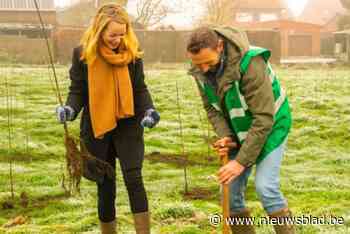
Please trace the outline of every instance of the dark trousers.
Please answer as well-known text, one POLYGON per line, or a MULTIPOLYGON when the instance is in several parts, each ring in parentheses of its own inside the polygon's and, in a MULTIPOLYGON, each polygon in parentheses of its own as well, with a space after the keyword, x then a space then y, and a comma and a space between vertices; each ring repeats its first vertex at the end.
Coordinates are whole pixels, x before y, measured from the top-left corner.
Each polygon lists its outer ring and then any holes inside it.
MULTIPOLYGON (((143 182, 142 175, 142 164, 137 167, 131 167, 127 165, 128 160, 119 160, 122 172, 124 182, 128 192, 129 200, 130 205, 132 213, 140 213, 148 211, 148 202, 146 193, 143 182)), ((103 222, 110 222, 115 220, 116 212, 115 206, 116 192, 116 182, 115 178, 112 179, 106 176, 105 177, 103 183, 99 184, 97 182, 98 194, 98 213, 99 219, 103 222)), ((108 155, 107 161, 115 170, 116 164, 116 156, 115 151, 112 146, 108 155)))

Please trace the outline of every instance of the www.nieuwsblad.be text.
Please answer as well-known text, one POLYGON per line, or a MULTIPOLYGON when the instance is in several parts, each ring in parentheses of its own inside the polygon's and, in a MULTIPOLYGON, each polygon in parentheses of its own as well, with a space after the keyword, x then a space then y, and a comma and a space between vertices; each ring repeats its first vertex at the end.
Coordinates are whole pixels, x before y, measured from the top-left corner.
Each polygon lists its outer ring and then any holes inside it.
MULTIPOLYGON (((252 217, 231 217, 227 218, 226 223, 229 225, 235 225, 233 224, 240 225, 244 224, 251 225, 308 225, 344 225, 345 221, 343 217, 328 216, 324 216, 318 217, 310 215, 303 215, 301 216, 297 216, 281 218, 271 217, 258 217, 260 218, 252 217)), ((222 215, 218 214, 214 214, 209 217, 209 221, 211 225, 215 226, 219 226, 223 221, 222 215)))

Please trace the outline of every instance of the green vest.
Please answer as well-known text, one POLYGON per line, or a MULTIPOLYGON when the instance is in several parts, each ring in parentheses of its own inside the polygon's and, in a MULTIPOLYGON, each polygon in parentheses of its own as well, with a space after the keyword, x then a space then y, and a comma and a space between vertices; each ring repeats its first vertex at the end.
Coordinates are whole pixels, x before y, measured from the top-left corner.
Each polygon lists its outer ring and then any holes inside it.
MULTIPOLYGON (((285 91, 281 88, 278 80, 269 62, 269 59, 271 55, 270 51, 266 49, 257 47, 251 47, 241 60, 240 67, 240 71, 243 76, 247 71, 252 58, 259 56, 263 57, 267 65, 267 73, 270 79, 274 96, 275 102, 274 125, 264 145, 260 154, 257 159, 257 163, 261 162, 267 155, 283 143, 287 136, 291 127, 291 113, 285 91)), ((224 97, 224 107, 229 115, 230 121, 229 125, 232 131, 234 132, 238 139, 240 144, 243 144, 246 138, 252 123, 252 114, 249 110, 244 97, 241 93, 241 88, 240 81, 232 81, 230 89, 227 90, 224 97)), ((217 110, 222 113, 219 98, 216 94, 214 89, 209 85, 198 80, 202 90, 208 98, 208 102, 217 110)))

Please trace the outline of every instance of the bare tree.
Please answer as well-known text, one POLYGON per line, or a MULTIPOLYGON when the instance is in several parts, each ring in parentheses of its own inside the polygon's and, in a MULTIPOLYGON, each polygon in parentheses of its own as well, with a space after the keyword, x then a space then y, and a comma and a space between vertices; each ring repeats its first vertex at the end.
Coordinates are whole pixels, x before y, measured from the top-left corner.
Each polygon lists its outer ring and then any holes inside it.
POLYGON ((171 12, 172 12, 171 7, 166 5, 163 0, 138 0, 136 5, 137 9, 137 15, 135 21, 136 23, 140 23, 141 24, 146 28, 148 28, 158 24, 171 12))
POLYGON ((203 16, 199 21, 200 24, 208 24, 223 25, 227 25, 232 23, 234 19, 234 13, 237 6, 237 0, 206 0, 204 4, 206 5, 204 7, 205 13, 203 16))
POLYGON ((95 7, 97 8, 102 5, 107 3, 111 3, 111 2, 121 5, 121 6, 126 7, 128 2, 128 0, 116 0, 112 1, 108 0, 94 0, 95 2, 95 7))

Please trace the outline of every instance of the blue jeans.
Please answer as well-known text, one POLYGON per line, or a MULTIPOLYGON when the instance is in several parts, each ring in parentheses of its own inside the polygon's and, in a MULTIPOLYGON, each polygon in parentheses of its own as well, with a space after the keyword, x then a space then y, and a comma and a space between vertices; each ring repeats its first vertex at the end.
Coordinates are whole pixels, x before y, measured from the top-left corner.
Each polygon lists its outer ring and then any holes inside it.
MULTIPOLYGON (((265 157, 256 167, 255 186, 257 194, 266 212, 270 214, 277 211, 287 207, 287 203, 282 194, 280 190, 280 168, 283 155, 285 147, 286 141, 277 148, 265 157)), ((240 212, 245 209, 245 193, 249 176, 250 176, 253 167, 250 167, 245 169, 243 173, 232 181, 230 185, 230 209, 231 213, 236 213, 240 212)), ((229 159, 234 159, 236 155, 234 155, 229 159)))

